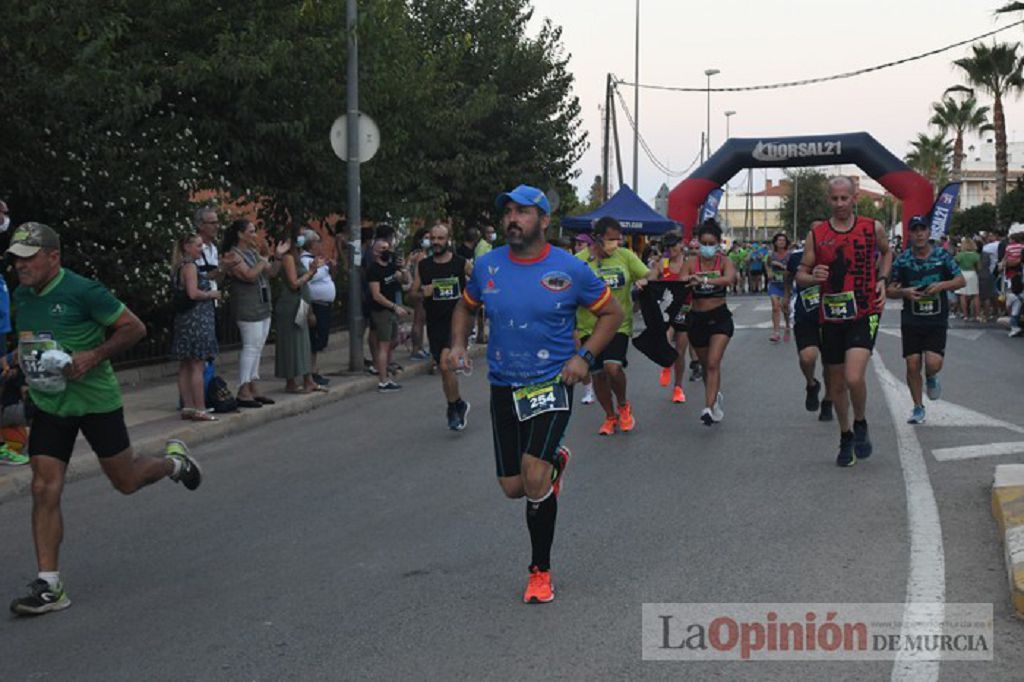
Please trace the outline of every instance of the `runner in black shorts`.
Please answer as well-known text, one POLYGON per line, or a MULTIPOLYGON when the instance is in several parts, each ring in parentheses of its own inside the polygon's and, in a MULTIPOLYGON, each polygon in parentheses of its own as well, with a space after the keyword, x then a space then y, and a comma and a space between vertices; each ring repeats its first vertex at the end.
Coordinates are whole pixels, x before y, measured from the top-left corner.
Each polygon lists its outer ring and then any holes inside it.
POLYGON ((702 224, 697 232, 699 243, 699 253, 688 262, 683 272, 683 278, 690 280, 693 285, 692 306, 687 318, 690 344, 695 348, 703 368, 705 388, 705 407, 699 419, 706 425, 710 426, 724 419, 724 400, 721 390, 721 362, 726 348, 734 332, 732 316, 725 302, 728 289, 736 278, 735 267, 730 259, 720 251, 721 229, 715 220, 709 219, 702 224))
POLYGON ((426 317, 426 326, 431 354, 440 371, 443 391, 447 401, 447 424, 450 429, 458 431, 465 428, 470 404, 460 397, 458 377, 447 361, 447 357, 451 343, 452 314, 465 288, 466 279, 472 268, 471 263, 451 250, 449 228, 442 222, 430 229, 431 255, 419 261, 415 274, 413 289, 422 293, 426 317))
POLYGON ((550 204, 542 191, 524 184, 497 198, 508 245, 496 248, 478 258, 453 317, 452 343, 447 362, 452 370, 471 364, 466 350, 467 333, 481 304, 492 325, 487 349, 496 468, 500 486, 508 498, 527 498, 527 521, 532 547, 529 581, 523 598, 526 603, 542 603, 554 600, 550 566, 559 494, 569 453, 560 443, 570 416, 573 386, 584 378, 595 355, 602 351, 620 325, 623 315, 608 286, 589 269, 586 263, 546 243, 544 236, 549 222, 550 204), (577 307, 583 305, 598 317, 590 338, 577 350, 573 333, 577 307))
POLYGON ((821 326, 819 321, 820 285, 803 288, 796 286, 793 280, 803 257, 803 249, 799 248, 790 254, 787 264, 787 275, 790 279, 792 294, 789 308, 798 353, 799 365, 805 379, 805 409, 812 412, 820 409, 818 417, 819 421, 831 421, 833 413, 828 390, 828 373, 823 370, 822 377, 825 387, 825 399, 820 399, 822 384, 815 377, 815 371, 820 352, 820 341, 821 326))
POLYGON ((124 420, 121 392, 109 359, 129 349, 146 335, 145 325, 101 284, 61 267, 60 239, 55 231, 40 223, 26 223, 15 229, 7 253, 13 256, 20 285, 15 293, 20 366, 25 375, 31 397, 37 408, 27 444, 32 468, 32 527, 39 577, 29 585, 29 595, 12 601, 10 609, 18 615, 37 615, 66 608, 71 604, 59 574, 58 559, 63 533, 61 498, 67 466, 80 430, 98 457, 103 472, 119 492, 129 494, 167 476, 194 491, 201 483, 201 472, 182 441, 172 440, 165 445, 165 457, 136 457, 131 447, 124 420))
POLYGON ((891 270, 892 256, 885 230, 879 221, 856 215, 854 211, 857 201, 856 184, 850 177, 838 176, 828 182, 828 200, 832 215, 830 219, 814 223, 805 242, 805 251, 796 276, 796 283, 802 287, 820 286, 821 353, 829 377, 829 388, 840 428, 840 445, 836 460, 837 466, 848 467, 872 454, 873 447, 870 440, 866 418, 867 383, 865 377, 886 296, 886 285, 891 270))
MULTIPOLYGON (((684 292, 678 292, 679 296, 685 297, 677 311, 669 321, 676 350, 678 354, 673 367, 662 368, 659 384, 664 387, 673 381, 672 398, 673 403, 685 403, 686 399, 682 386, 686 368, 687 351, 696 356, 695 352, 689 345, 687 316, 691 307, 691 293, 689 289, 684 292)), ((669 233, 663 237, 662 242, 666 255, 662 262, 659 281, 679 281, 686 266, 687 259, 684 253, 681 237, 677 234, 669 233)))
POLYGON ((901 315, 901 336, 907 374, 907 382, 914 404, 908 424, 922 424, 926 417, 922 391, 922 367, 925 371, 927 394, 930 400, 938 400, 942 394, 938 375, 943 365, 949 315, 948 291, 964 287, 965 281, 959 266, 947 250, 933 245, 930 241, 930 223, 926 220, 914 216, 909 222, 910 246, 894 261, 892 273, 893 279, 888 288, 888 296, 903 299, 903 309, 901 315))

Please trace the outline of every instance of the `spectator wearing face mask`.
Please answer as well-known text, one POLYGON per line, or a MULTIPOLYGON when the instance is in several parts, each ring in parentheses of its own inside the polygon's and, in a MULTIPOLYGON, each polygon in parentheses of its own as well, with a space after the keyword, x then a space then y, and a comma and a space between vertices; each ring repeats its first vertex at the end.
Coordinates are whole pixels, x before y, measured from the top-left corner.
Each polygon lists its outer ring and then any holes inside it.
POLYGON ((329 339, 332 312, 336 294, 336 288, 332 273, 337 267, 335 261, 328 258, 324 250, 324 242, 316 231, 310 229, 303 232, 304 242, 300 256, 301 261, 307 270, 313 270, 317 258, 322 259, 322 264, 318 267, 308 285, 311 299, 311 313, 309 330, 311 347, 312 378, 319 386, 327 386, 330 381, 319 373, 318 354, 325 350, 329 339))
POLYGON ((286 380, 285 391, 289 393, 305 393, 328 390, 313 380, 312 375, 311 347, 308 327, 311 297, 309 283, 324 263, 323 257, 315 257, 308 269, 300 260, 300 250, 305 242, 305 237, 296 225, 289 232, 289 249, 282 256, 281 269, 284 281, 274 312, 276 332, 275 357, 275 376, 286 380))
POLYGON ((393 352, 398 338, 398 319, 409 314, 408 310, 398 304, 397 300, 399 292, 408 289, 411 283, 408 271, 402 259, 396 258, 390 241, 385 239, 376 239, 372 248, 372 261, 367 265, 366 276, 370 299, 369 304, 371 325, 376 335, 377 345, 373 349, 378 377, 378 391, 383 393, 400 390, 401 386, 388 373, 393 360, 393 352))

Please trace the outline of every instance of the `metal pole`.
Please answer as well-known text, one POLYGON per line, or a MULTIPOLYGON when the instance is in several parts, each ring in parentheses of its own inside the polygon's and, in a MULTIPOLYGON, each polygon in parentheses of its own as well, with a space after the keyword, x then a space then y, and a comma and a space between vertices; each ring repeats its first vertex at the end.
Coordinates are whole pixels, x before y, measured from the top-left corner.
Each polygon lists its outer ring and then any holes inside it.
POLYGON ((612 127, 615 150, 615 156, 617 173, 618 185, 620 188, 624 183, 624 175, 622 163, 620 143, 618 132, 616 108, 611 107, 611 115, 612 127))
POLYGON ((718 74, 721 70, 711 68, 704 71, 707 78, 707 115, 705 139, 707 144, 707 156, 709 159, 711 155, 710 128, 710 95, 711 91, 710 86, 710 80, 711 76, 718 74))
POLYGON ((347 215, 350 237, 348 316, 349 336, 349 372, 361 372, 363 368, 363 320, 361 314, 361 276, 360 269, 361 219, 359 129, 357 16, 357 0, 347 0, 347 96, 347 215))
POLYGON ((635 33, 635 61, 634 94, 634 127, 633 164, 633 170, 632 187, 633 191, 639 194, 638 181, 638 155, 639 145, 638 141, 639 133, 639 68, 640 12, 640 0, 636 0, 635 33))
POLYGON ((794 209, 793 228, 794 240, 797 231, 798 217, 799 206, 798 202, 799 174, 795 174, 794 177, 794 209))
MULTIPOLYGON (((735 238, 730 214, 729 213, 729 192, 728 179, 725 185, 725 214, 729 231, 730 238, 734 240, 735 238)), ((730 137, 730 117, 736 113, 736 111, 732 110, 724 112, 726 123, 726 142, 730 137)), ((752 194, 752 186, 748 185, 748 194, 752 194)))
POLYGON ((607 201, 608 196, 609 182, 610 160, 609 156, 610 150, 610 128, 611 114, 610 110, 613 105, 612 80, 610 72, 607 77, 606 86, 606 96, 605 100, 602 159, 602 175, 601 202, 607 201))

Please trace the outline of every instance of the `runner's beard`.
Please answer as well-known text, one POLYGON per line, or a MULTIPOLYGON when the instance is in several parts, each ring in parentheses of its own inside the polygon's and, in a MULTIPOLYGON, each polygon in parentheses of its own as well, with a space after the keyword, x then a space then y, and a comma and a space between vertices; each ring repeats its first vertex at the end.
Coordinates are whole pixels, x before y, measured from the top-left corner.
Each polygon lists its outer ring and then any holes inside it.
POLYGON ((543 239, 543 230, 540 228, 539 223, 531 228, 522 226, 517 223, 511 223, 506 229, 506 240, 512 252, 518 254, 529 252, 534 247, 543 239))

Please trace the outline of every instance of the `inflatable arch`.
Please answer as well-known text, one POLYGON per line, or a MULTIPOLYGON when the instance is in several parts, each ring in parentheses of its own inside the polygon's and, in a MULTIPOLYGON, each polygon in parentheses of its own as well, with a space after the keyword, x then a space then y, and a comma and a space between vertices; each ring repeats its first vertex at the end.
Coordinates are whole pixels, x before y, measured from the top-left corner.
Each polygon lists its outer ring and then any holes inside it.
POLYGON ((689 177, 676 186, 669 194, 669 217, 682 224, 686 241, 692 237, 700 206, 711 191, 721 186, 742 169, 751 168, 824 166, 854 163, 903 203, 904 242, 910 217, 917 215, 925 216, 931 211, 935 190, 927 179, 911 169, 866 132, 844 134, 777 138, 731 138, 689 177))

